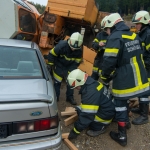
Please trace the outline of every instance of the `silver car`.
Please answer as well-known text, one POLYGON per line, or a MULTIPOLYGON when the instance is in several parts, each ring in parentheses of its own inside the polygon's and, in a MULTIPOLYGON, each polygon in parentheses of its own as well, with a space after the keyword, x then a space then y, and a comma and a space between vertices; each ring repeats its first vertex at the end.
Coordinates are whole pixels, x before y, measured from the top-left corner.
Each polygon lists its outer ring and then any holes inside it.
POLYGON ((49 73, 45 63, 42 55, 36 44, 32 42, 22 41, 18 40, 4 39, 0 39, 0 149, 11 150, 24 150, 33 149, 37 150, 40 149, 61 149, 62 142, 61 136, 60 123, 58 117, 58 110, 56 101, 56 97, 51 77, 49 73))

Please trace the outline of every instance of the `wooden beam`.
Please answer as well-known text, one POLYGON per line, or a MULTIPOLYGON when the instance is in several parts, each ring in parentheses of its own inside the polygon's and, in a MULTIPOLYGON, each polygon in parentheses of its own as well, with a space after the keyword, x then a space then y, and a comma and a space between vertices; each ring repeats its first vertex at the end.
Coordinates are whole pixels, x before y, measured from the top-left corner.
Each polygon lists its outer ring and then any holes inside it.
POLYGON ((73 107, 66 107, 65 112, 71 111, 75 111, 75 108, 73 107))
POLYGON ((73 115, 68 118, 64 120, 65 126, 67 126, 73 123, 78 119, 78 115, 76 114, 73 115))
POLYGON ((62 139, 68 139, 69 133, 63 133, 62 135, 62 139))
POLYGON ((73 115, 76 114, 76 111, 71 111, 65 112, 66 111, 62 112, 61 111, 61 116, 73 115))
POLYGON ((78 150, 78 149, 70 140, 66 139, 64 139, 64 143, 67 145, 70 150, 78 150))

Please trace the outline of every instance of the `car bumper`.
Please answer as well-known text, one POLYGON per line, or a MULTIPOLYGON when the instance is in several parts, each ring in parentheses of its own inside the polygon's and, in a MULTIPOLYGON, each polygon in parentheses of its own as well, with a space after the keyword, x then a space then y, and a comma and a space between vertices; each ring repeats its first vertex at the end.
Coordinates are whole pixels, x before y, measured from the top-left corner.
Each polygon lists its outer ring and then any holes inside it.
POLYGON ((62 148, 62 142, 60 126, 59 127, 58 133, 54 136, 49 136, 37 138, 28 139, 15 141, 8 142, 4 144, 1 143, 0 146, 0 150, 43 150, 47 149, 52 150, 61 150, 62 148))

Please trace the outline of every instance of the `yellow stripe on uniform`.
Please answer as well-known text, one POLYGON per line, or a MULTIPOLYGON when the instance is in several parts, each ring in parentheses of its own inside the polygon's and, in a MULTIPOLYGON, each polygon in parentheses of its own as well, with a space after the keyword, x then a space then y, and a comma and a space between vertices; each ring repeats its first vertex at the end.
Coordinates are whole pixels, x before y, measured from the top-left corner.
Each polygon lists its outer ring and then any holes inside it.
POLYGON ((56 80, 60 82, 62 81, 62 77, 58 76, 53 70, 53 75, 56 80))
POLYGON ((54 47, 50 52, 51 54, 57 57, 57 55, 54 50, 54 47))
POLYGON ((149 90, 149 82, 146 83, 142 85, 138 86, 137 86, 133 88, 122 90, 120 90, 112 89, 112 91, 115 96, 119 96, 120 94, 120 98, 122 94, 123 95, 131 96, 131 95, 140 93, 144 91, 146 91, 147 87, 149 90))
POLYGON ((104 56, 115 56, 116 57, 119 51, 119 49, 115 48, 106 48, 105 51, 104 56))
POLYGON ((54 65, 54 63, 50 62, 47 63, 50 65, 54 65))
POLYGON ((106 43, 106 40, 101 40, 98 42, 102 42, 106 43))
POLYGON ((94 121, 99 122, 106 124, 110 124, 112 120, 113 119, 107 120, 105 120, 97 116, 96 115, 94 121))
POLYGON ((99 91, 103 88, 103 84, 101 82, 99 86, 98 85, 96 89, 99 91))
POLYGON ((98 111, 99 107, 98 105, 87 105, 81 104, 81 111, 83 112, 92 113, 96 113, 98 111))
POLYGON ((137 72, 133 72, 136 74, 137 78, 137 83, 138 81, 137 85, 140 85, 138 86, 142 85, 141 75, 140 72, 139 65, 138 65, 136 57, 133 57, 132 59, 134 67, 135 67, 135 71, 137 72))
POLYGON ((143 58, 143 54, 141 54, 141 59, 144 66, 145 68, 145 64, 143 58))
POLYGON ((74 129, 74 131, 78 134, 80 134, 80 132, 76 130, 75 126, 74 129))
POLYGON ((129 35, 122 35, 122 38, 131 39, 129 40, 134 40, 136 38, 136 34, 134 32, 131 36, 129 35))
POLYGON ((96 38, 92 41, 94 42, 98 42, 100 41, 96 38))
POLYGON ((98 67, 93 67, 93 72, 97 72, 98 71, 98 67))
POLYGON ((143 42, 142 41, 142 46, 145 47, 145 43, 143 42))
POLYGON ((65 55, 61 55, 59 56, 63 57, 68 61, 77 61, 75 62, 80 63, 82 59, 80 58, 69 58, 65 55))
POLYGON ((149 43, 146 47, 146 50, 149 50, 150 46, 150 45, 149 43))

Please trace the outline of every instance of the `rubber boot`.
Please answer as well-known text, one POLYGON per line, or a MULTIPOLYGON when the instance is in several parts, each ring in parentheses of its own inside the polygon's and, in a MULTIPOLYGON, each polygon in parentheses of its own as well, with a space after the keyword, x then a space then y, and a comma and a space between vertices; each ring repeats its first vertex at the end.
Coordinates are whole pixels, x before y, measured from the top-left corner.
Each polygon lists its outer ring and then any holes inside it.
POLYGON ((126 129, 130 129, 131 128, 131 124, 130 121, 126 122, 125 125, 126 129))
POLYGON ((77 104, 74 99, 73 97, 67 97, 66 101, 73 105, 76 105, 77 104))
POLYGON ((138 114, 140 114, 140 107, 139 109, 140 106, 136 108, 132 108, 131 111, 132 112, 138 114))
POLYGON ((98 131, 90 130, 87 131, 86 134, 92 137, 94 137, 104 133, 106 131, 106 127, 104 125, 101 130, 98 131))
POLYGON ((149 109, 149 105, 144 103, 140 103, 140 116, 136 118, 132 121, 132 124, 136 125, 140 125, 148 123, 148 117, 149 109))
POLYGON ((118 133, 112 131, 110 132, 110 136, 111 138, 122 146, 126 146, 127 144, 127 140, 126 129, 125 124, 127 123, 123 122, 118 122, 118 133))

